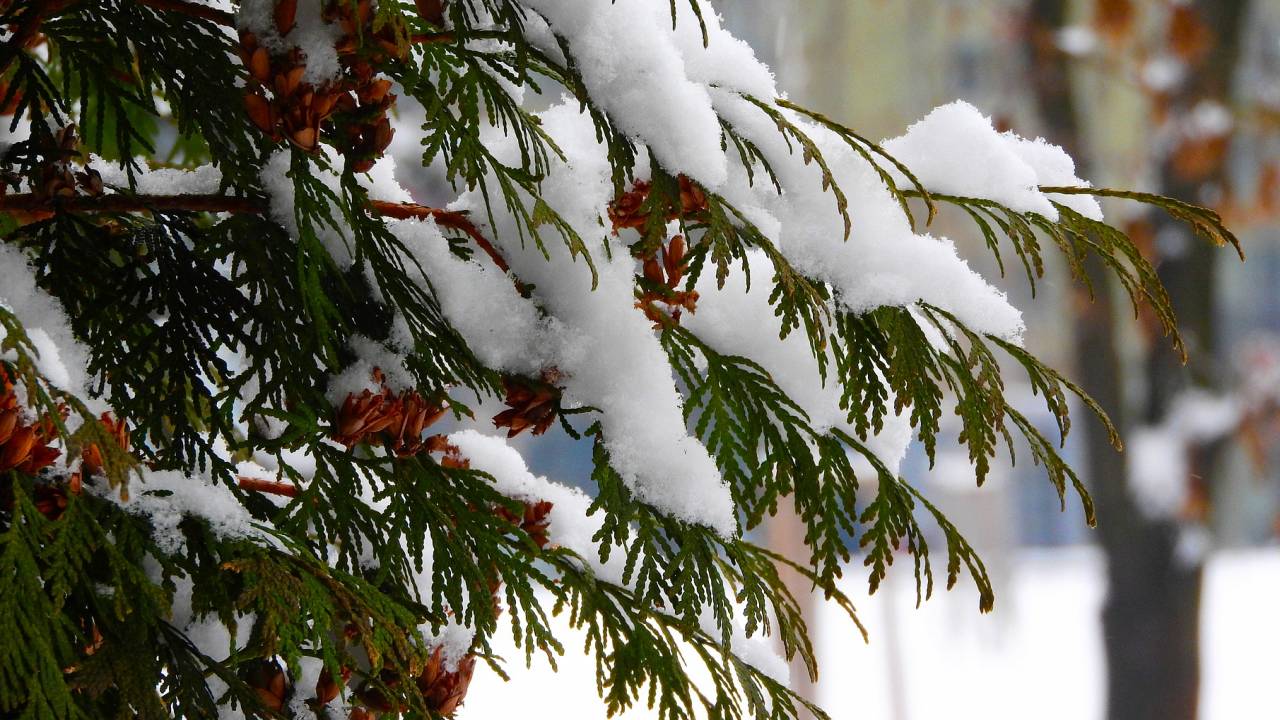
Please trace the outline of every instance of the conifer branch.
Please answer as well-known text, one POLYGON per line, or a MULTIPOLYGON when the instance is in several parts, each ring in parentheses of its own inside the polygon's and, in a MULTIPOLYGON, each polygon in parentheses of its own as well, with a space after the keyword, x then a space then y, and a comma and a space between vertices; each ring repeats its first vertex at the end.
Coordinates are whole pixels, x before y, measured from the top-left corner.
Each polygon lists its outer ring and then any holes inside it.
POLYGON ((96 213, 121 213, 155 211, 221 212, 236 213, 263 213, 268 209, 265 200, 249 197, 239 197, 216 194, 140 195, 118 194, 89 196, 53 197, 30 193, 0 196, 0 211, 96 213))
POLYGON ((235 27, 235 19, 232 13, 210 6, 202 5, 184 0, 136 0, 139 4, 159 10, 178 12, 229 27, 235 27))
POLYGON ((0 55, 0 73, 4 73, 26 46, 37 34, 41 25, 45 19, 65 8, 77 0, 47 0, 43 2, 36 2, 29 6, 13 34, 3 47, 3 51, 0 55))
MULTIPOLYGON (((0 196, 0 211, 98 213, 121 213, 155 211, 169 211, 245 213, 261 214, 268 210, 266 201, 258 198, 229 196, 216 194, 144 195, 115 194, 92 196, 52 197, 28 193, 0 196)), ((429 207, 413 203, 400 203, 374 200, 369 204, 375 213, 383 217, 398 219, 434 219, 439 226, 464 233, 480 248, 503 273, 510 273, 509 265, 496 248, 464 212, 429 207)))

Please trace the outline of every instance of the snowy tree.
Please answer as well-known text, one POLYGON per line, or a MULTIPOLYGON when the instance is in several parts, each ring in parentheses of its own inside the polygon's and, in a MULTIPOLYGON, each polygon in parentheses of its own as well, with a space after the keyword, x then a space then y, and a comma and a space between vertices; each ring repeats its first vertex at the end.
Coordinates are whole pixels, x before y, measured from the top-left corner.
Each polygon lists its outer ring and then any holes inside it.
POLYGON ((0 269, 0 710, 6 717, 449 716, 459 709, 474 671, 505 672, 489 647, 502 615, 527 655, 585 651, 596 658, 598 688, 612 710, 649 703, 665 718, 789 718, 820 711, 788 689, 788 660, 817 669, 802 615, 778 572, 790 566, 857 618, 834 582, 857 559, 875 590, 900 552, 910 558, 921 599, 933 592, 937 559, 948 588, 968 575, 987 611, 995 601, 984 567, 962 535, 897 469, 913 437, 932 455, 945 412, 955 412, 979 484, 994 453, 1021 435, 1063 499, 1074 489, 1093 519, 1089 497, 1048 438, 1003 397, 1005 371, 1022 372, 1067 433, 1067 395, 1079 389, 1021 347, 1021 314, 927 227, 943 206, 971 219, 997 258, 1007 255, 1034 285, 1049 245, 1062 252, 1079 275, 1096 258, 1179 339, 1156 273, 1128 236, 1104 222, 1097 197, 1125 198, 1158 206, 1218 244, 1236 241, 1213 212, 1158 196, 1090 187, 1059 147, 1001 132, 971 105, 947 104, 883 145, 785 99, 771 74, 701 0, 416 0, 245 0, 232 6, 188 0, 8 0, 1 5, 4 128, 0 269), (512 439, 563 433, 590 446, 594 462, 592 495, 534 474, 512 439), (448 192, 440 206, 419 205, 386 152, 396 132, 412 135, 448 192), (785 558, 752 542, 750 532, 789 497, 805 526, 808 557, 785 558), (550 627, 556 612, 586 631, 586 649, 561 647, 550 627), (398 100, 422 108, 422 123, 397 122, 398 100))

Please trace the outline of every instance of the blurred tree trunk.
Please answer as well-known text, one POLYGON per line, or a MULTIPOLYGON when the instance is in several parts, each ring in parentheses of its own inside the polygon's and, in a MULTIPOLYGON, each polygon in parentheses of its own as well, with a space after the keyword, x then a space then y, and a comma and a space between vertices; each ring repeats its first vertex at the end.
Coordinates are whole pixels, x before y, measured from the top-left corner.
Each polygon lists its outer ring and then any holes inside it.
MULTIPOLYGON (((1202 559, 1178 550, 1183 531, 1175 521, 1144 517, 1128 490, 1123 458, 1111 448, 1105 433, 1097 423, 1087 424, 1088 472, 1099 515, 1100 539, 1107 559, 1108 589, 1103 616, 1108 673, 1107 716, 1113 720, 1194 720, 1199 704, 1199 641, 1202 559)), ((1172 252, 1157 258, 1160 275, 1169 292, 1193 361, 1185 368, 1166 342, 1151 342, 1145 363, 1148 376, 1147 397, 1141 414, 1144 424, 1160 424, 1174 397, 1193 381, 1204 383, 1213 377, 1215 301, 1214 268, 1219 251, 1184 236, 1172 252)), ((1031 0, 1027 44, 1032 88, 1048 139, 1066 148, 1081 164, 1081 177, 1089 177, 1088 156, 1073 91, 1069 58, 1057 48, 1056 32, 1067 23, 1068 0, 1031 0)), ((1101 264, 1093 260, 1086 267, 1098 295, 1091 304, 1085 296, 1075 303, 1076 369, 1080 382, 1122 428, 1128 427, 1123 399, 1127 397, 1116 345, 1116 311, 1128 311, 1111 296, 1113 289, 1101 264)), ((1198 0, 1192 4, 1212 45, 1210 49, 1190 65, 1188 78, 1172 100, 1171 115, 1184 117, 1200 100, 1227 102, 1246 0, 1198 0)), ((1170 159, 1161 163, 1161 193, 1203 204, 1224 179, 1224 153, 1190 177, 1170 159)), ((1183 229, 1161 224, 1169 232, 1186 233, 1183 229)))

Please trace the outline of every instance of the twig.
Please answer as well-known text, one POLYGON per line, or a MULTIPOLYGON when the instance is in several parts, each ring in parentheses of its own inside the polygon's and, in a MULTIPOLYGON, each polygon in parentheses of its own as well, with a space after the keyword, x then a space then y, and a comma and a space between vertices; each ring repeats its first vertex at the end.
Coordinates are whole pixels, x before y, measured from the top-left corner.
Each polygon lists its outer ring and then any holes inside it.
POLYGON ((241 476, 237 477, 239 487, 243 490, 292 498, 298 497, 300 490, 295 484, 241 476))
POLYGON ((497 250, 469 219, 465 212, 444 210, 408 203, 395 203, 373 200, 370 205, 381 215, 398 219, 421 218, 433 217, 439 226, 465 233, 489 256, 496 266, 507 274, 510 270, 509 265, 497 250))

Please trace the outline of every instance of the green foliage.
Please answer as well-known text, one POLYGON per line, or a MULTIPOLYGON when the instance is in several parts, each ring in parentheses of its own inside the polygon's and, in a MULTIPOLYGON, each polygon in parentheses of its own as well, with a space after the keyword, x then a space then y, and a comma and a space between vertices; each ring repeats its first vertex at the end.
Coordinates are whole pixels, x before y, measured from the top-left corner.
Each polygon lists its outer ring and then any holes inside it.
MULTIPOLYGON (((83 494, 67 493, 69 468, 0 475, 0 715, 26 718, 213 717, 222 706, 275 717, 245 675, 277 657, 295 678, 305 660, 345 668, 419 718, 432 714, 417 682, 387 682, 420 672, 432 652, 423 633, 457 619, 476 631, 472 652, 503 673, 492 644, 503 611, 526 658, 564 652, 551 618, 564 612, 596 662, 597 686, 612 712, 648 703, 664 718, 778 719, 823 713, 734 653, 735 619, 752 635, 770 633, 815 676, 818 668, 801 609, 780 573, 795 570, 857 622, 855 609, 838 584, 845 569, 860 558, 875 592, 897 558, 910 557, 920 600, 934 591, 934 560, 944 557, 947 588, 968 574, 986 611, 995 595, 983 563, 958 529, 908 479, 897 476, 869 446, 893 414, 904 416, 932 461, 953 417, 980 484, 999 450, 1025 446, 1063 499, 1072 488, 1094 521, 1088 494, 1057 451, 1070 429, 1069 395, 1107 420, 1079 388, 1009 339, 978 334, 941 308, 918 304, 850 314, 826 283, 801 273, 745 212, 708 190, 705 207, 679 219, 689 244, 686 290, 712 269, 720 286, 757 250, 770 259, 769 296, 781 340, 801 332, 851 429, 818 426, 756 360, 724 353, 672 320, 658 331, 685 398, 686 423, 714 457, 749 532, 789 502, 803 521, 808 558, 793 558, 668 517, 635 497, 610 461, 600 422, 580 432, 569 419, 593 408, 563 412, 561 427, 593 446, 598 558, 539 543, 500 514, 522 511, 481 472, 334 442, 337 416, 324 388, 352 360, 352 337, 390 338, 394 311, 406 321, 412 346, 407 363, 418 393, 466 414, 462 399, 500 396, 502 376, 479 359, 444 315, 424 270, 379 214, 351 168, 294 148, 288 157, 296 233, 269 219, 261 165, 277 147, 245 117, 236 42, 219 23, 134 0, 96 2, 8 4, 0 25, 21 26, 40 14, 48 55, 5 45, 0 77, 32 136, 0 155, 3 183, 38 187, 44 167, 63 158, 54 133, 72 121, 82 132, 76 158, 91 152, 120 164, 129 179, 113 193, 137 200, 134 155, 221 169, 224 194, 259 211, 221 214, 162 209, 91 214, 59 206, 49 217, 0 216, 0 239, 28 253, 40 286, 59 300, 88 351, 96 392, 131 429, 131 452, 119 450, 82 400, 40 377, 36 347, 11 312, 0 305, 3 367, 22 386, 28 407, 57 425, 69 459, 91 445, 102 451, 108 482, 90 478, 83 494), (261 532, 228 535, 191 513, 179 523, 180 543, 158 539, 154 524, 119 499, 160 497, 137 479, 141 466, 202 476, 237 499, 261 532), (276 502, 241 488, 234 460, 272 460, 298 495, 276 502), (1006 399, 1006 369, 1020 369, 1057 424, 1056 443, 1006 399), (184 634, 189 619, 220 625, 250 639, 213 658, 184 634), (67 504, 58 515, 36 502, 52 487, 67 504), (622 577, 598 577, 589 568, 618 560, 622 577), (342 177, 334 187, 319 179, 326 170, 342 177), (695 661, 710 683, 693 683, 695 661)), ((499 209, 515 218, 519 239, 548 253, 560 241, 595 274, 594 245, 542 198, 542 182, 565 152, 509 89, 572 95, 590 116, 620 195, 634 179, 642 146, 593 100, 563 36, 555 54, 525 37, 530 12, 514 0, 447 2, 449 33, 418 16, 413 2, 379 2, 373 29, 389 29, 402 54, 382 52, 364 35, 357 52, 425 108, 422 161, 438 165, 453 188, 480 190, 490 227, 499 209), (486 127, 512 137, 518 160, 502 161, 483 141, 486 127)), ((820 179, 851 234, 850 204, 815 136, 830 132, 875 170, 913 225, 932 223, 938 203, 966 212, 996 258, 1009 243, 1033 287, 1044 272, 1043 241, 1052 241, 1082 280, 1084 257, 1098 255, 1133 299, 1151 305, 1179 347, 1172 310, 1151 264, 1124 233, 1059 205, 1057 221, 981 199, 933 194, 901 163, 852 129, 785 100, 745 96, 820 179), (924 201, 923 222, 911 213, 911 199, 924 201)), ((649 223, 631 252, 651 258, 681 202, 679 177, 650 157, 649 223)), ((1044 188, 1045 192, 1130 199, 1163 208, 1214 242, 1239 245, 1213 212, 1153 195, 1083 188, 1044 188)), ((749 174, 784 192, 777 173, 757 141, 721 117, 724 148, 749 174)), ((706 30, 701 0, 688 0, 694 16, 706 30)), ((461 241, 450 246, 462 258, 479 256, 461 241)))

